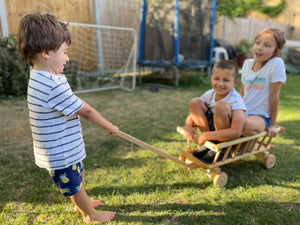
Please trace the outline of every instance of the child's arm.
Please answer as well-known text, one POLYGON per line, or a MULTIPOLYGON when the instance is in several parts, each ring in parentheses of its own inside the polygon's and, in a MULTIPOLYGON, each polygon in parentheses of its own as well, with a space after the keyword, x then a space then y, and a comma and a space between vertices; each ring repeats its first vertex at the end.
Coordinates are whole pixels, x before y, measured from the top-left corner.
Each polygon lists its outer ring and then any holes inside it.
POLYGON ((216 131, 207 132, 203 132, 198 135, 197 134, 194 138, 195 140, 198 145, 203 145, 205 141, 213 140, 224 141, 232 139, 238 138, 241 136, 244 125, 245 120, 244 111, 242 110, 233 110, 232 120, 230 128, 218 130, 216 131))
POLYGON ((193 137, 196 133, 193 127, 193 123, 194 123, 190 115, 189 115, 186 120, 184 128, 184 133, 187 139, 191 141, 193 140, 193 137))
POLYGON ((276 122, 278 110, 279 104, 279 95, 281 87, 281 82, 276 82, 278 83, 271 83, 270 86, 269 102, 270 106, 270 117, 271 125, 267 128, 268 136, 270 137, 274 137, 277 135, 276 122))
POLYGON ((102 128, 106 131, 112 136, 117 136, 119 135, 119 131, 118 127, 115 126, 104 118, 105 117, 101 116, 99 112, 98 112, 84 101, 81 98, 81 100, 84 104, 82 108, 78 111, 77 110, 77 115, 79 115, 86 120, 102 128))
POLYGON ((242 82, 241 84, 240 91, 239 92, 242 97, 244 97, 244 86, 242 82))

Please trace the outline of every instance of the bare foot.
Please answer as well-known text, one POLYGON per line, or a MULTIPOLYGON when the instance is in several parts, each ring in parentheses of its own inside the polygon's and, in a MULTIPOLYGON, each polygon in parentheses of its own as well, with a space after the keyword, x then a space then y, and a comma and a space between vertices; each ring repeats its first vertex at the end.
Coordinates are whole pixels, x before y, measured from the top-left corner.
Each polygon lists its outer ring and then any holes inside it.
POLYGON ((106 223, 110 221, 114 218, 116 213, 111 211, 97 211, 97 213, 96 214, 91 216, 87 216, 84 218, 84 222, 88 224, 93 223, 106 223))
MULTIPOLYGON (((91 200, 91 204, 93 208, 97 208, 99 205, 103 205, 105 204, 98 200, 91 200)), ((74 208, 75 213, 76 212, 80 212, 80 211, 77 207, 76 205, 74 208)))

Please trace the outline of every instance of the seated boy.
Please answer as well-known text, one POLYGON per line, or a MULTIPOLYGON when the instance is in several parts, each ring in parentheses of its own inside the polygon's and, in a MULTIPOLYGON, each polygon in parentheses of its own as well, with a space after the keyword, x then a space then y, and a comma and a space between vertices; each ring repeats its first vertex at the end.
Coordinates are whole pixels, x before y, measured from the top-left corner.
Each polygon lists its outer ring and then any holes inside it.
MULTIPOLYGON (((211 141, 215 140, 220 141, 224 141, 240 137, 241 136, 245 120, 246 106, 241 95, 234 88, 238 83, 238 67, 235 61, 231 60, 222 60, 215 64, 212 71, 212 76, 210 77, 212 88, 204 93, 200 98, 198 97, 192 99, 189 104, 189 111, 190 113, 186 120, 184 129, 187 139, 196 143, 199 145, 203 145, 205 141, 211 141), (201 133, 197 134, 193 127, 194 125, 200 129, 201 133)), ((212 151, 205 150, 201 152, 195 152, 195 156, 203 159, 209 162, 213 160, 215 153, 212 151)))

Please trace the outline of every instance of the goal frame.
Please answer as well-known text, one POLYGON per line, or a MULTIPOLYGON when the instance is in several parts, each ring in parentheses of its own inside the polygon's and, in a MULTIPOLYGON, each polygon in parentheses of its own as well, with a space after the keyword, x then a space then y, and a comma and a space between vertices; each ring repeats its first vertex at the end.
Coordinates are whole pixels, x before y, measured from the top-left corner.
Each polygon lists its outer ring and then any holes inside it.
MULTIPOLYGON (((115 89, 122 89, 128 91, 132 91, 135 89, 136 85, 136 74, 137 52, 137 33, 135 29, 126 27, 121 27, 102 25, 93 24, 89 24, 73 22, 68 22, 68 25, 74 26, 85 27, 96 28, 97 30, 97 35, 98 55, 99 59, 98 62, 100 70, 103 68, 101 65, 103 63, 103 59, 101 53, 101 45, 102 47, 101 38, 101 29, 116 30, 121 30, 128 31, 133 33, 133 44, 132 44, 130 52, 125 65, 125 69, 119 74, 122 74, 119 85, 107 86, 82 90, 75 90, 74 93, 84 93, 100 91, 115 89), (126 76, 127 75, 131 75, 132 79, 132 83, 131 83, 130 87, 126 87, 125 88, 124 83, 126 76), (128 68, 131 61, 132 63, 132 70, 128 72, 128 68)), ((116 73, 118 73, 117 70, 116 73)))

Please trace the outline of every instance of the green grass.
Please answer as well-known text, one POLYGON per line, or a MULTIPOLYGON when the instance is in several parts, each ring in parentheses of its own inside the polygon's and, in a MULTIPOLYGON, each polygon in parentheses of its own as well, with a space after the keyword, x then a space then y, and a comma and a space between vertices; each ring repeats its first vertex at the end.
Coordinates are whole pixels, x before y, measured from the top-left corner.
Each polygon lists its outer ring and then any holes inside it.
MULTIPOLYGON (((266 224, 298 224, 300 220, 300 155, 300 136, 299 132, 300 120, 300 79, 299 75, 288 75, 287 84, 282 86, 278 124, 286 127, 286 132, 273 140, 277 162, 274 168, 267 170, 254 156, 222 167, 223 171, 227 173, 229 179, 227 185, 221 188, 214 187, 212 183, 203 170, 199 169, 191 171, 169 160, 162 158, 148 150, 136 146, 118 137, 112 138, 99 128, 82 120, 87 156, 84 162, 86 170, 85 179, 87 192, 91 199, 99 199, 106 204, 98 210, 112 210, 117 212, 117 216, 110 224, 266 224)), ((0 101, 1 124, 0 137, 0 224, 84 224, 81 216, 73 212, 73 205, 69 199, 62 197, 46 172, 35 165, 33 154, 26 101, 20 98, 0 101)), ((180 150, 187 148, 185 139, 176 132, 176 125, 183 125, 188 111, 188 101, 193 97, 200 95, 211 86, 200 81, 198 76, 185 74, 180 80, 180 89, 160 89, 158 93, 150 92, 147 85, 139 85, 133 93, 119 90, 101 92, 79 95, 100 112, 103 116, 118 126, 121 130, 174 156, 179 156, 180 150)))

